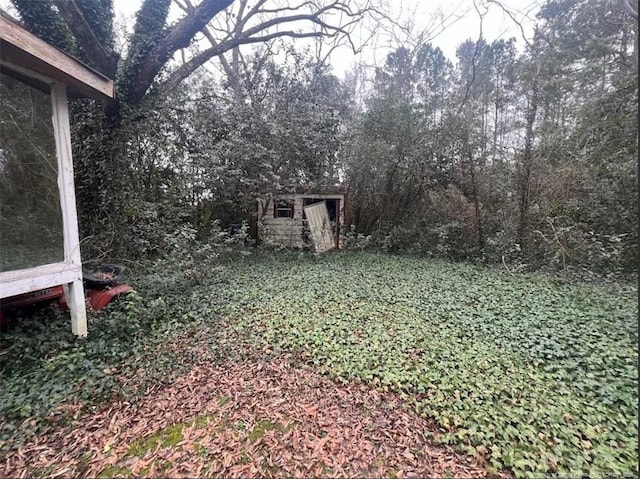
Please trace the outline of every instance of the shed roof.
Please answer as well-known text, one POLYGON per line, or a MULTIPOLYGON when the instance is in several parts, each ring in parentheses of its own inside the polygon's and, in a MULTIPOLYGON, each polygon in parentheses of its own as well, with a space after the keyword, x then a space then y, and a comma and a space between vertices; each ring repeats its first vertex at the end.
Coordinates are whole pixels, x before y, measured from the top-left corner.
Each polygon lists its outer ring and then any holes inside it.
POLYGON ((29 32, 18 22, 0 9, 0 65, 3 71, 8 70, 19 74, 25 70, 36 73, 66 84, 69 95, 73 97, 87 97, 97 99, 109 99, 114 97, 114 85, 113 81, 74 58, 52 46, 35 35, 29 32))

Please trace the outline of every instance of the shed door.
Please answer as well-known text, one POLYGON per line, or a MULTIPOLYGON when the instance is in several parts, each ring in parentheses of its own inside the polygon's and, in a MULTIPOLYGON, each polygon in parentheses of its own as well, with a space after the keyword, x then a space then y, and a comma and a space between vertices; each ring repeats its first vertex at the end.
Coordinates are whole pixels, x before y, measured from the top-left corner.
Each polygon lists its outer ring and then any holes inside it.
POLYGON ((325 200, 322 202, 313 204, 304 207, 304 211, 308 222, 312 244, 313 243, 316 252, 321 253, 328 251, 335 248, 335 243, 325 200))

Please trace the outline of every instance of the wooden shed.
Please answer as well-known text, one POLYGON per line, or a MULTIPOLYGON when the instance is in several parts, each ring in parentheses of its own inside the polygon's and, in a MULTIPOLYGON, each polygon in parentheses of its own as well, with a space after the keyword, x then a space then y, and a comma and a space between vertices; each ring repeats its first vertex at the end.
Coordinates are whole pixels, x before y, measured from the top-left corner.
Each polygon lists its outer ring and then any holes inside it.
POLYGON ((86 336, 87 328, 77 216, 67 99, 71 97, 86 97, 99 100, 114 98, 114 82, 30 33, 11 17, 0 11, 0 299, 62 285, 71 314, 72 330, 77 336, 86 336))
POLYGON ((341 186, 310 187, 304 186, 296 186, 283 191, 266 194, 257 200, 257 232, 259 241, 297 248, 312 246, 317 253, 344 247, 344 233, 346 189, 341 186))

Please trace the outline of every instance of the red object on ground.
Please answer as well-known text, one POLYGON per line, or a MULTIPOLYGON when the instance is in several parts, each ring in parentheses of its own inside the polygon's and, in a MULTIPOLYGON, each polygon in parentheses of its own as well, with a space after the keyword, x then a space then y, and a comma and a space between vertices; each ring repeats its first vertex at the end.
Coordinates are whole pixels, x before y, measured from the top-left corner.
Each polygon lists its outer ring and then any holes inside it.
POLYGON ((62 286, 55 286, 49 288, 0 299, 0 311, 5 311, 19 308, 23 306, 34 304, 42 302, 47 302, 62 298, 64 298, 64 291, 62 286))
POLYGON ((91 306, 94 311, 98 311, 102 309, 113 299, 118 295, 133 291, 132 287, 128 285, 117 285, 104 290, 95 290, 93 289, 87 290, 87 297, 91 306))

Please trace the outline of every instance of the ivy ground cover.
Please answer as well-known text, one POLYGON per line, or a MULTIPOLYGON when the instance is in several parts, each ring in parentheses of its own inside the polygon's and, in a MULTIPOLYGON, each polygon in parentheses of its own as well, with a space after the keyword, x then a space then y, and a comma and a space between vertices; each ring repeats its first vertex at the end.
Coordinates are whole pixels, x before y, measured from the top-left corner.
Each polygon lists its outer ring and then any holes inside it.
MULTIPOLYGON (((0 404, 0 456, 19 458, 22 443, 41 451, 45 436, 67 444, 73 432, 88 438, 76 421, 85 422, 92 435, 98 422, 115 420, 100 408, 115 397, 123 404, 139 404, 137 397, 156 399, 155 393, 198 370, 204 350, 209 364, 245 364, 248 371, 260 364, 277 364, 285 356, 296 367, 332 377, 346 391, 376 391, 401 400, 389 404, 389 416, 401 406, 415 419, 414 427, 426 444, 440 443, 471 455, 490 473, 510 470, 518 477, 576 477, 633 476, 637 468, 637 287, 629 283, 604 286, 567 284, 539 275, 514 275, 477 266, 406 257, 348 252, 315 256, 308 254, 264 254, 245 251, 227 256, 190 259, 155 266, 130 279, 139 294, 89 318, 89 339, 77 342, 71 335, 65 314, 54 320, 26 320, 2 337, 0 368, 3 400, 0 404), (80 407, 89 414, 82 419, 59 412, 80 407)), ((177 425, 168 423, 165 430, 138 431, 142 442, 159 437, 185 436, 184 429, 226 431, 223 424, 206 421, 206 427, 184 411, 176 410, 177 425)), ((203 397, 213 396, 215 413, 219 398, 196 380, 184 384, 190 394, 202 387, 203 397)), ((129 469, 139 446, 122 442, 125 465, 129 469)), ((269 377, 254 376, 263 389, 282 375, 276 368, 269 377)), ((221 448, 245 439, 233 428, 231 442, 220 442, 221 448)), ((338 397, 328 381, 321 381, 328 397, 338 397)), ((295 430, 269 431, 276 439, 295 430)), ((247 430, 247 438, 264 417, 255 416, 256 424, 247 430)), ((167 454, 177 454, 169 440, 167 454)), ((249 382, 245 391, 258 390, 249 382)), ((53 445, 52 451, 70 452, 53 445)), ((150 425, 159 420, 149 415, 150 425)))
POLYGON ((537 275, 517 276, 476 266, 384 255, 344 253, 315 257, 291 258, 236 265, 229 287, 215 288, 200 305, 206 310, 224 310, 229 344, 245 341, 270 353, 293 352, 342 381, 360 380, 374 386, 400 393, 411 410, 436 420, 442 432, 433 439, 454 446, 486 461, 490 471, 506 468, 522 477, 545 473, 576 476, 633 475, 637 469, 637 290, 636 285, 599 287, 591 285, 570 285, 537 275))

